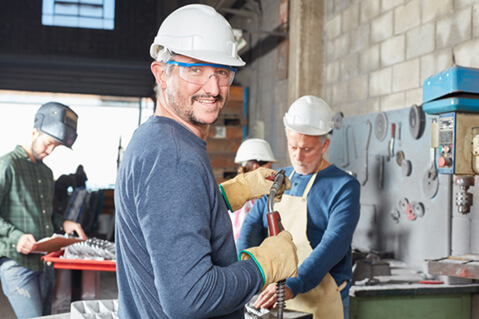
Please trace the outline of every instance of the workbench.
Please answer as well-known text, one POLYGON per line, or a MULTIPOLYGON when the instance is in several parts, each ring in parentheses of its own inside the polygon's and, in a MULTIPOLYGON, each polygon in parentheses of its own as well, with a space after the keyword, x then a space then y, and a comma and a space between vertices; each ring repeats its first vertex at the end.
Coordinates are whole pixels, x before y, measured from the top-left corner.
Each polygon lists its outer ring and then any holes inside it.
POLYGON ((452 319, 462 319, 479 318, 479 307, 475 305, 479 300, 479 283, 461 283, 455 284, 437 283, 441 281, 433 281, 429 284, 418 283, 424 279, 419 271, 408 268, 400 262, 390 261, 391 267, 391 275, 374 277, 378 282, 373 285, 353 285, 350 290, 350 319, 381 319, 386 318, 390 319, 403 318, 413 319, 417 318, 452 319))
POLYGON ((99 286, 99 271, 116 271, 116 261, 112 260, 96 260, 68 259, 62 258, 63 250, 50 253, 42 257, 44 264, 44 281, 42 289, 43 299, 43 315, 50 315, 52 311, 53 290, 55 281, 55 270, 61 271, 66 270, 71 271, 71 276, 63 278, 57 279, 57 285, 62 283, 65 288, 60 290, 70 289, 69 293, 68 308, 71 302, 79 300, 88 299, 92 300, 97 299, 97 294, 99 286))

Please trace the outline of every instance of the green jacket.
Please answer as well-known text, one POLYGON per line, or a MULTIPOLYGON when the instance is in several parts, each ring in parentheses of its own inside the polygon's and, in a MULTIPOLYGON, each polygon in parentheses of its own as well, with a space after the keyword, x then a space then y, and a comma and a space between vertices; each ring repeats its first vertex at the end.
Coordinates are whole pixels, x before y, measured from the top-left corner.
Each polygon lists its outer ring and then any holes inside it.
POLYGON ((65 217, 53 211, 54 180, 52 170, 41 161, 33 162, 19 144, 13 151, 0 157, 0 257, 4 256, 14 260, 26 268, 36 271, 43 271, 43 264, 41 260, 41 255, 37 254, 24 255, 16 251, 16 246, 20 237, 25 234, 32 234, 36 240, 51 236, 56 231, 61 231, 65 217))

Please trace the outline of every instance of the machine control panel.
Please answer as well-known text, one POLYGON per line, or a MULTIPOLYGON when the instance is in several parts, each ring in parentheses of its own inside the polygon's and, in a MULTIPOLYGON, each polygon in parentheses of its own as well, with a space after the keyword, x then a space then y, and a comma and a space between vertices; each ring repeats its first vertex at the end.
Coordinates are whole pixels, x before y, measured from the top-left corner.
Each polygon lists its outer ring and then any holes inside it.
POLYGON ((455 154, 456 149, 455 145, 456 133, 456 115, 455 111, 450 113, 446 113, 440 114, 438 126, 439 130, 439 146, 437 149, 437 165, 439 173, 448 174, 454 174, 455 154))

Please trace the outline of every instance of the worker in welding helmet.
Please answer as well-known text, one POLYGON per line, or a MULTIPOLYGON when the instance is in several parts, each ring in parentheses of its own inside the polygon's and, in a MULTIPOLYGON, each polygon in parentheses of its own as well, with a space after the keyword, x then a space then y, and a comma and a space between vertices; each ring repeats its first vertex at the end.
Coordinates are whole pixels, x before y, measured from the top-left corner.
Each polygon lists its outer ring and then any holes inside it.
MULTIPOLYGON (((315 319, 323 319, 348 318, 349 301, 348 297, 352 274, 352 253, 351 248, 352 236, 359 219, 360 203, 360 185, 356 178, 327 161, 325 155, 330 143, 328 135, 333 126, 331 109, 327 103, 319 97, 309 95, 298 98, 290 107, 283 119, 289 156, 292 165, 283 169, 292 182, 292 188, 284 193, 280 202, 275 204, 275 210, 279 211, 284 228, 292 233, 297 249, 300 266, 297 277, 287 278, 285 291, 287 309, 312 313, 315 319)), ((237 243, 239 250, 255 245, 263 240, 268 228, 265 216, 268 212, 266 197, 257 201, 245 219, 237 243)), ((272 285, 261 293, 254 305, 258 307, 271 308, 276 301, 276 287, 272 285)))
MULTIPOLYGON (((250 138, 243 141, 237 150, 234 162, 239 165, 238 170, 239 174, 251 172, 261 167, 272 168, 273 163, 277 162, 274 156, 270 145, 266 140, 258 138, 250 138)), ((239 235, 242 224, 246 216, 254 204, 257 199, 251 199, 244 204, 241 208, 231 213, 230 216, 232 222, 235 241, 236 241, 239 235)))
POLYGON ((33 253, 36 248, 36 241, 50 236, 55 232, 75 232, 84 239, 86 236, 80 224, 66 219, 53 210, 54 180, 52 170, 42 161, 46 156, 50 155, 57 146, 62 145, 71 148, 77 136, 77 115, 69 106, 56 102, 50 102, 42 105, 36 113, 30 140, 25 144, 16 146, 14 150, 0 157, 0 225, 0 275, 3 291, 18 318, 30 318, 42 316, 42 288, 43 266, 40 254, 33 253))
POLYGON ((260 197, 269 192, 273 182, 268 179, 276 171, 265 168, 239 175, 232 180, 217 184, 206 150, 206 143, 209 127, 218 117, 225 105, 237 69, 246 63, 238 56, 232 29, 226 19, 209 6, 198 4, 182 6, 164 19, 150 48, 150 55, 154 60, 150 67, 157 84, 157 105, 155 114, 136 130, 124 153, 119 170, 115 189, 117 274, 119 295, 118 317, 124 318, 244 318, 244 304, 264 287, 283 278, 295 276, 297 269, 297 255, 290 234, 286 231, 242 253, 242 261, 238 261, 228 209, 234 211, 250 199, 260 197))

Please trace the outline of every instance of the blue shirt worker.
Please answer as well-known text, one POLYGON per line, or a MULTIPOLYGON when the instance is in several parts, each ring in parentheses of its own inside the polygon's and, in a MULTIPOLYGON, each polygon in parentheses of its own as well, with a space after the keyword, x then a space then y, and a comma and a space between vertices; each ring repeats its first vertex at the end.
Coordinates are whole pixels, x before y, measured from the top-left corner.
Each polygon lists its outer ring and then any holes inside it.
MULTIPOLYGON (((280 213, 282 223, 285 229, 290 231, 297 248, 299 263, 298 276, 286 280, 285 296, 287 309, 302 311, 314 314, 315 319, 331 319, 348 317, 349 293, 350 281, 352 274, 352 257, 351 244, 354 231, 359 219, 360 207, 360 184, 355 178, 328 162, 322 157, 329 147, 330 141, 327 134, 332 130, 332 116, 330 107, 324 100, 314 96, 303 96, 293 103, 284 117, 289 154, 292 166, 285 168, 285 175, 291 179, 292 188, 284 193, 281 202, 275 204, 274 209, 280 213)), ((244 221, 237 243, 239 250, 258 245, 268 234, 267 212, 267 197, 257 201, 244 221)), ((259 296, 254 305, 258 307, 271 308, 276 301, 276 286, 272 285, 259 296)))
POLYGON ((23 145, 19 145, 11 152, 0 157, 0 275, 3 291, 18 318, 27 318, 40 317, 42 313, 42 297, 43 263, 39 254, 32 253, 36 248, 36 241, 50 236, 55 232, 63 231, 67 233, 76 232, 81 238, 87 238, 80 224, 67 220, 53 210, 54 179, 51 169, 43 163, 43 159, 52 153, 57 146, 64 145, 70 149, 77 137, 77 114, 66 105, 56 102, 49 102, 42 105, 35 114, 34 127, 32 131, 31 140, 23 145))
POLYGON ((297 274, 296 250, 289 232, 284 231, 243 253, 242 261, 238 261, 231 223, 227 207, 232 211, 239 209, 246 201, 266 195, 274 182, 267 179, 274 171, 265 167, 239 176, 218 186, 206 150, 206 142, 209 126, 216 121, 228 98, 229 88, 233 80, 237 67, 245 64, 237 54, 232 30, 228 22, 210 6, 195 4, 179 8, 164 20, 151 47, 150 54, 155 60, 150 67, 157 83, 157 106, 154 115, 136 130, 124 154, 119 170, 115 189, 116 225, 115 235, 119 300, 118 317, 123 318, 244 318, 244 304, 265 286, 297 274))

